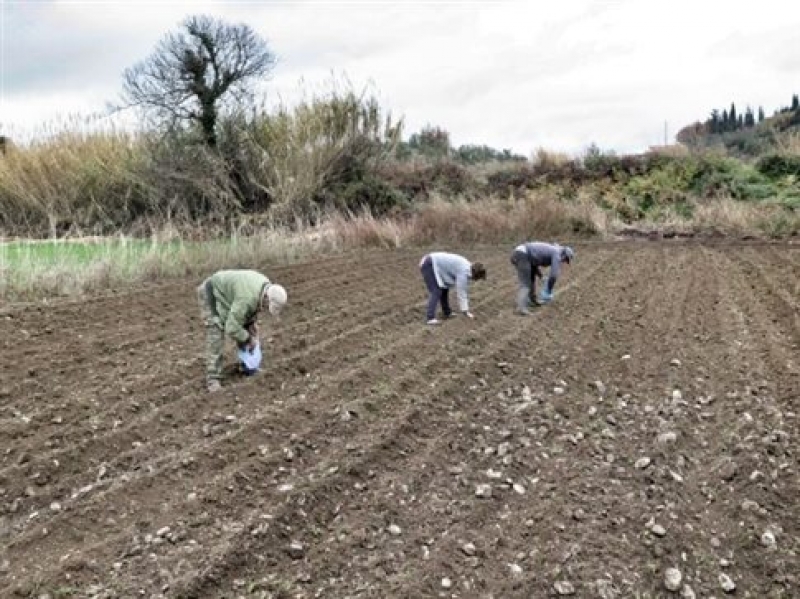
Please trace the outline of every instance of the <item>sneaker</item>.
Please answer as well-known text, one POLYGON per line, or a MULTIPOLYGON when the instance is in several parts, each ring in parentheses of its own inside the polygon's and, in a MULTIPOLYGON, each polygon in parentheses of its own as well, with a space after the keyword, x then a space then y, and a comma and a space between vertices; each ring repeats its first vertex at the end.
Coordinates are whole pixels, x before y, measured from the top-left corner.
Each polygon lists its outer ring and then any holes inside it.
POLYGON ((209 393, 214 393, 220 391, 222 387, 220 381, 215 379, 213 379, 207 382, 207 389, 209 393))
POLYGON ((528 316, 531 314, 530 310, 526 309, 517 309, 516 312, 518 315, 523 316, 528 316))
POLYGON ((430 325, 436 325, 440 324, 441 321, 437 319, 434 318, 427 321, 427 324, 430 325))

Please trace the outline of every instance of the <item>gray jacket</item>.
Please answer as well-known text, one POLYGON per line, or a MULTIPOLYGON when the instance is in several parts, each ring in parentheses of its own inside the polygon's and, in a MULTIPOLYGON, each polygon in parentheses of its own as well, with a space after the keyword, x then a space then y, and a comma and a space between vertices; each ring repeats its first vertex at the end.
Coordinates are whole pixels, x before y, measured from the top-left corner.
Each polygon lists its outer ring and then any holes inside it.
POLYGON ((428 254, 430 255, 435 276, 439 287, 445 289, 456 288, 460 311, 465 312, 469 310, 468 288, 472 273, 472 266, 471 262, 462 256, 455 254, 444 252, 435 252, 428 254))
POLYGON ((541 242, 528 242, 519 245, 515 248, 515 252, 524 252, 529 259, 534 270, 540 267, 550 267, 547 284, 547 291, 551 293, 560 273, 562 256, 562 246, 555 244, 549 244, 541 242))

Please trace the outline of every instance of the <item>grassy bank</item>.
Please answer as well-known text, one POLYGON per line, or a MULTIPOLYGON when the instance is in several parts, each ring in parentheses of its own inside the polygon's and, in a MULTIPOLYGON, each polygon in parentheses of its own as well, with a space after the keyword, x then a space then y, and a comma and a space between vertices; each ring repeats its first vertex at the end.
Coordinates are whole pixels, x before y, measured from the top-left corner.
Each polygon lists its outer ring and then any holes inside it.
POLYGON ((203 239, 164 228, 144 239, 125 237, 34 242, 22 241, 0 244, 0 296, 7 301, 72 295, 172 278, 204 276, 220 268, 263 268, 348 250, 374 247, 395 248, 410 246, 448 248, 472 244, 495 243, 515 244, 528 239, 552 240, 601 239, 626 234, 633 229, 639 233, 655 232, 680 235, 721 235, 737 237, 780 237, 785 230, 800 230, 800 216, 779 205, 743 203, 729 198, 694 203, 690 210, 663 211, 658 222, 638 222, 634 227, 600 206, 588 191, 567 202, 550 193, 528 192, 518 196, 477 201, 433 199, 406 215, 377 217, 367 212, 358 215, 334 212, 318 218, 316 226, 248 226, 242 230, 203 239))
MULTIPOLYGON (((769 237, 798 235, 797 215, 800 210, 800 131, 786 131, 758 156, 745 158, 729 154, 725 147, 693 150, 684 146, 672 146, 635 155, 616 155, 592 146, 581 156, 567 156, 541 150, 529 158, 475 146, 450 147, 448 132, 429 127, 403 141, 402 122, 396 122, 372 99, 349 92, 311 97, 294 107, 229 116, 220 123, 218 147, 205 147, 190 131, 125 133, 68 131, 0 155, 0 235, 46 237, 129 234, 138 237, 170 225, 228 231, 250 226, 250 233, 277 226, 292 228, 296 220, 320 225, 320 214, 363 212, 403 224, 424 214, 423 223, 451 210, 470 222, 481 221, 491 237, 495 226, 510 234, 520 231, 519 219, 550 221, 545 228, 573 230, 574 219, 589 222, 589 231, 606 228, 608 220, 634 227, 707 226, 711 217, 725 211, 722 228, 749 229, 769 237), (531 195, 561 202, 563 206, 538 203, 534 211, 526 203, 531 195), (501 214, 512 200, 510 216, 501 214), (441 199, 454 206, 443 209, 441 199)), ((471 233, 459 223, 438 223, 437 232, 469 237, 471 233)))
POLYGON ((16 242, 0 244, 0 298, 9 301, 28 300, 45 297, 70 296, 112 288, 122 288, 144 282, 206 274, 220 268, 250 268, 256 265, 290 263, 322 251, 334 251, 335 247, 330 238, 310 231, 290 232, 275 229, 262 231, 255 235, 241 236, 237 234, 200 241, 183 239, 170 235, 154 235, 149 239, 124 238, 35 242, 16 242))

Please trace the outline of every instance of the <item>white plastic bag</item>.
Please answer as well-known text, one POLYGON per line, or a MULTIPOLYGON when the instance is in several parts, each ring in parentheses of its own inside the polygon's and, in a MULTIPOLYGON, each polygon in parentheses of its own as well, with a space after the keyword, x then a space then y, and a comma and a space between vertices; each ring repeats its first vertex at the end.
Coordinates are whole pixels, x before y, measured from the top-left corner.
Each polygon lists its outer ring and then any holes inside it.
POLYGON ((241 363, 241 367, 244 374, 249 375, 255 374, 260 368, 262 360, 262 351, 258 342, 252 350, 244 348, 238 350, 238 356, 241 363))

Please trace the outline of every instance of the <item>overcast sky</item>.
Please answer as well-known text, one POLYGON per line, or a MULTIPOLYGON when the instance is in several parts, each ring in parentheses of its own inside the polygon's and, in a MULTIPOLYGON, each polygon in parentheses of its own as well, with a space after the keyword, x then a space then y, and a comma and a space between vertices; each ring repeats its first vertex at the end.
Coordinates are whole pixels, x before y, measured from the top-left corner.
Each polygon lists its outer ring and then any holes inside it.
POLYGON ((477 143, 530 155, 538 148, 580 154, 591 142, 608 151, 637 152, 664 141, 665 129, 671 139, 679 128, 735 101, 738 110, 762 105, 769 115, 800 91, 800 2, 796 0, 573 0, 393 1, 383 0, 171 2, 167 0, 0 0, 0 133, 20 138, 96 111, 119 98, 123 70, 150 55, 159 39, 189 15, 208 14, 235 23, 245 22, 265 38, 279 61, 266 88, 269 102, 295 100, 303 90, 324 90, 331 80, 346 78, 358 89, 368 86, 386 109, 405 120, 406 136, 429 123, 448 130, 454 145, 477 143))

